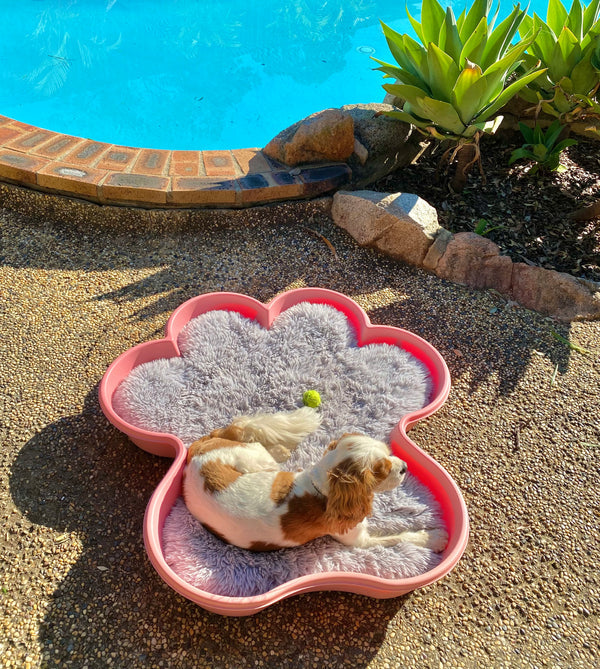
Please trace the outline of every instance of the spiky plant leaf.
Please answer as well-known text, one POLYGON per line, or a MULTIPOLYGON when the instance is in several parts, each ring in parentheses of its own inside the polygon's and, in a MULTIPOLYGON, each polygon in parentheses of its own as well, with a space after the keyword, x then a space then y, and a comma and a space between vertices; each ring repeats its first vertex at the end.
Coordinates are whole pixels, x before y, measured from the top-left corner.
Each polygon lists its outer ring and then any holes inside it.
POLYGON ((463 45, 460 39, 454 15, 451 7, 447 7, 445 18, 440 29, 438 40, 438 44, 441 50, 445 51, 454 61, 457 66, 460 65, 460 57, 463 45))

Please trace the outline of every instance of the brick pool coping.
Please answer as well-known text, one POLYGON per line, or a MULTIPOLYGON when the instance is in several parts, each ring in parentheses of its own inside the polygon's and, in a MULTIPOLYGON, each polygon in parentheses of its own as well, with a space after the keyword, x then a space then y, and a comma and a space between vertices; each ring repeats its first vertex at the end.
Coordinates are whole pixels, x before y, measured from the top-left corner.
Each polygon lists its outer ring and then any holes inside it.
POLYGON ((270 158, 258 148, 216 151, 157 150, 115 145, 53 132, 0 115, 0 180, 39 190, 105 204, 160 208, 190 208, 217 207, 238 208, 278 201, 317 197, 350 182, 351 170, 345 163, 333 163, 292 169, 270 158))

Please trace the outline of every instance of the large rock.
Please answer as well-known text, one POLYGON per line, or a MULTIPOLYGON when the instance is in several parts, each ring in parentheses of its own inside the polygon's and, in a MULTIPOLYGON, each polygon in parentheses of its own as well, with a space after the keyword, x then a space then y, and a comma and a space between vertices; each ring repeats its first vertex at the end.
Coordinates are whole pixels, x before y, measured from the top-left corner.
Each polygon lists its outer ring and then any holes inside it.
POLYGON ((513 267, 512 290, 512 298, 524 307, 567 321, 600 318, 600 284, 577 278, 571 275, 521 263, 514 263, 513 267))
POLYGON ((510 258, 499 254, 499 247, 490 240, 471 232, 462 232, 454 235, 448 242, 445 250, 437 262, 434 271, 439 277, 479 289, 493 288, 507 295, 511 291, 512 273, 512 262, 510 258))
POLYGON ((301 164, 325 162, 346 161, 354 151, 355 142, 354 135, 354 123, 351 115, 338 109, 328 109, 312 115, 300 121, 279 133, 263 150, 266 155, 287 165, 292 166, 301 164))
POLYGON ((333 196, 332 217, 335 223, 349 232, 361 246, 372 247, 402 261, 420 266, 437 235, 444 230, 438 223, 436 210, 424 200, 415 195, 407 193, 386 194, 369 191, 356 191, 350 192, 340 191, 333 196))
POLYGON ((400 168, 404 167, 412 162, 422 149, 421 142, 422 136, 412 129, 411 125, 378 114, 382 112, 395 110, 392 105, 372 103, 373 104, 358 104, 342 106, 341 110, 351 116, 354 122, 355 150, 347 162, 352 170, 352 184, 354 188, 361 189, 400 168))

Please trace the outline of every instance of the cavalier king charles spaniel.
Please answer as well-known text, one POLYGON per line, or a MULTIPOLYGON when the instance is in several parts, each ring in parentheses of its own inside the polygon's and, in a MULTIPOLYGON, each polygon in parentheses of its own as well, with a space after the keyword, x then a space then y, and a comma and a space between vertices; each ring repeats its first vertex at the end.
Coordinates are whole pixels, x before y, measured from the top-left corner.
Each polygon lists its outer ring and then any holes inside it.
POLYGON ((307 469, 296 472, 286 471, 279 466, 303 438, 318 428, 322 419, 313 408, 304 407, 292 412, 238 417, 227 427, 215 430, 189 446, 183 481, 183 495, 188 510, 212 533, 228 543, 254 551, 266 551, 301 545, 318 537, 330 535, 343 544, 356 547, 391 546, 401 542, 409 542, 442 553, 449 538, 443 529, 406 531, 396 535, 374 536, 369 533, 366 518, 371 514, 374 493, 393 489, 401 483, 407 470, 407 464, 392 454, 386 444, 360 434, 346 434, 331 442, 319 462, 307 469))

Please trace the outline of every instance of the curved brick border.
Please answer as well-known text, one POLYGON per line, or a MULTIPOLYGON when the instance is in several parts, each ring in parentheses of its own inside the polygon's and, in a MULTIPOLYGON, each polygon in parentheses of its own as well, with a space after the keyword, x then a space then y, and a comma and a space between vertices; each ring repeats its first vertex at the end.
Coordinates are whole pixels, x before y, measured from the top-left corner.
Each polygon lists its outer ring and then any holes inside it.
POLYGON ((113 145, 49 131, 5 117, 0 116, 0 180, 48 192, 80 198, 103 204, 167 208, 187 208, 218 207, 239 208, 270 202, 319 196, 350 182, 351 170, 345 163, 335 163, 292 169, 268 157, 259 149, 244 149, 228 151, 198 151, 156 150, 113 145))

